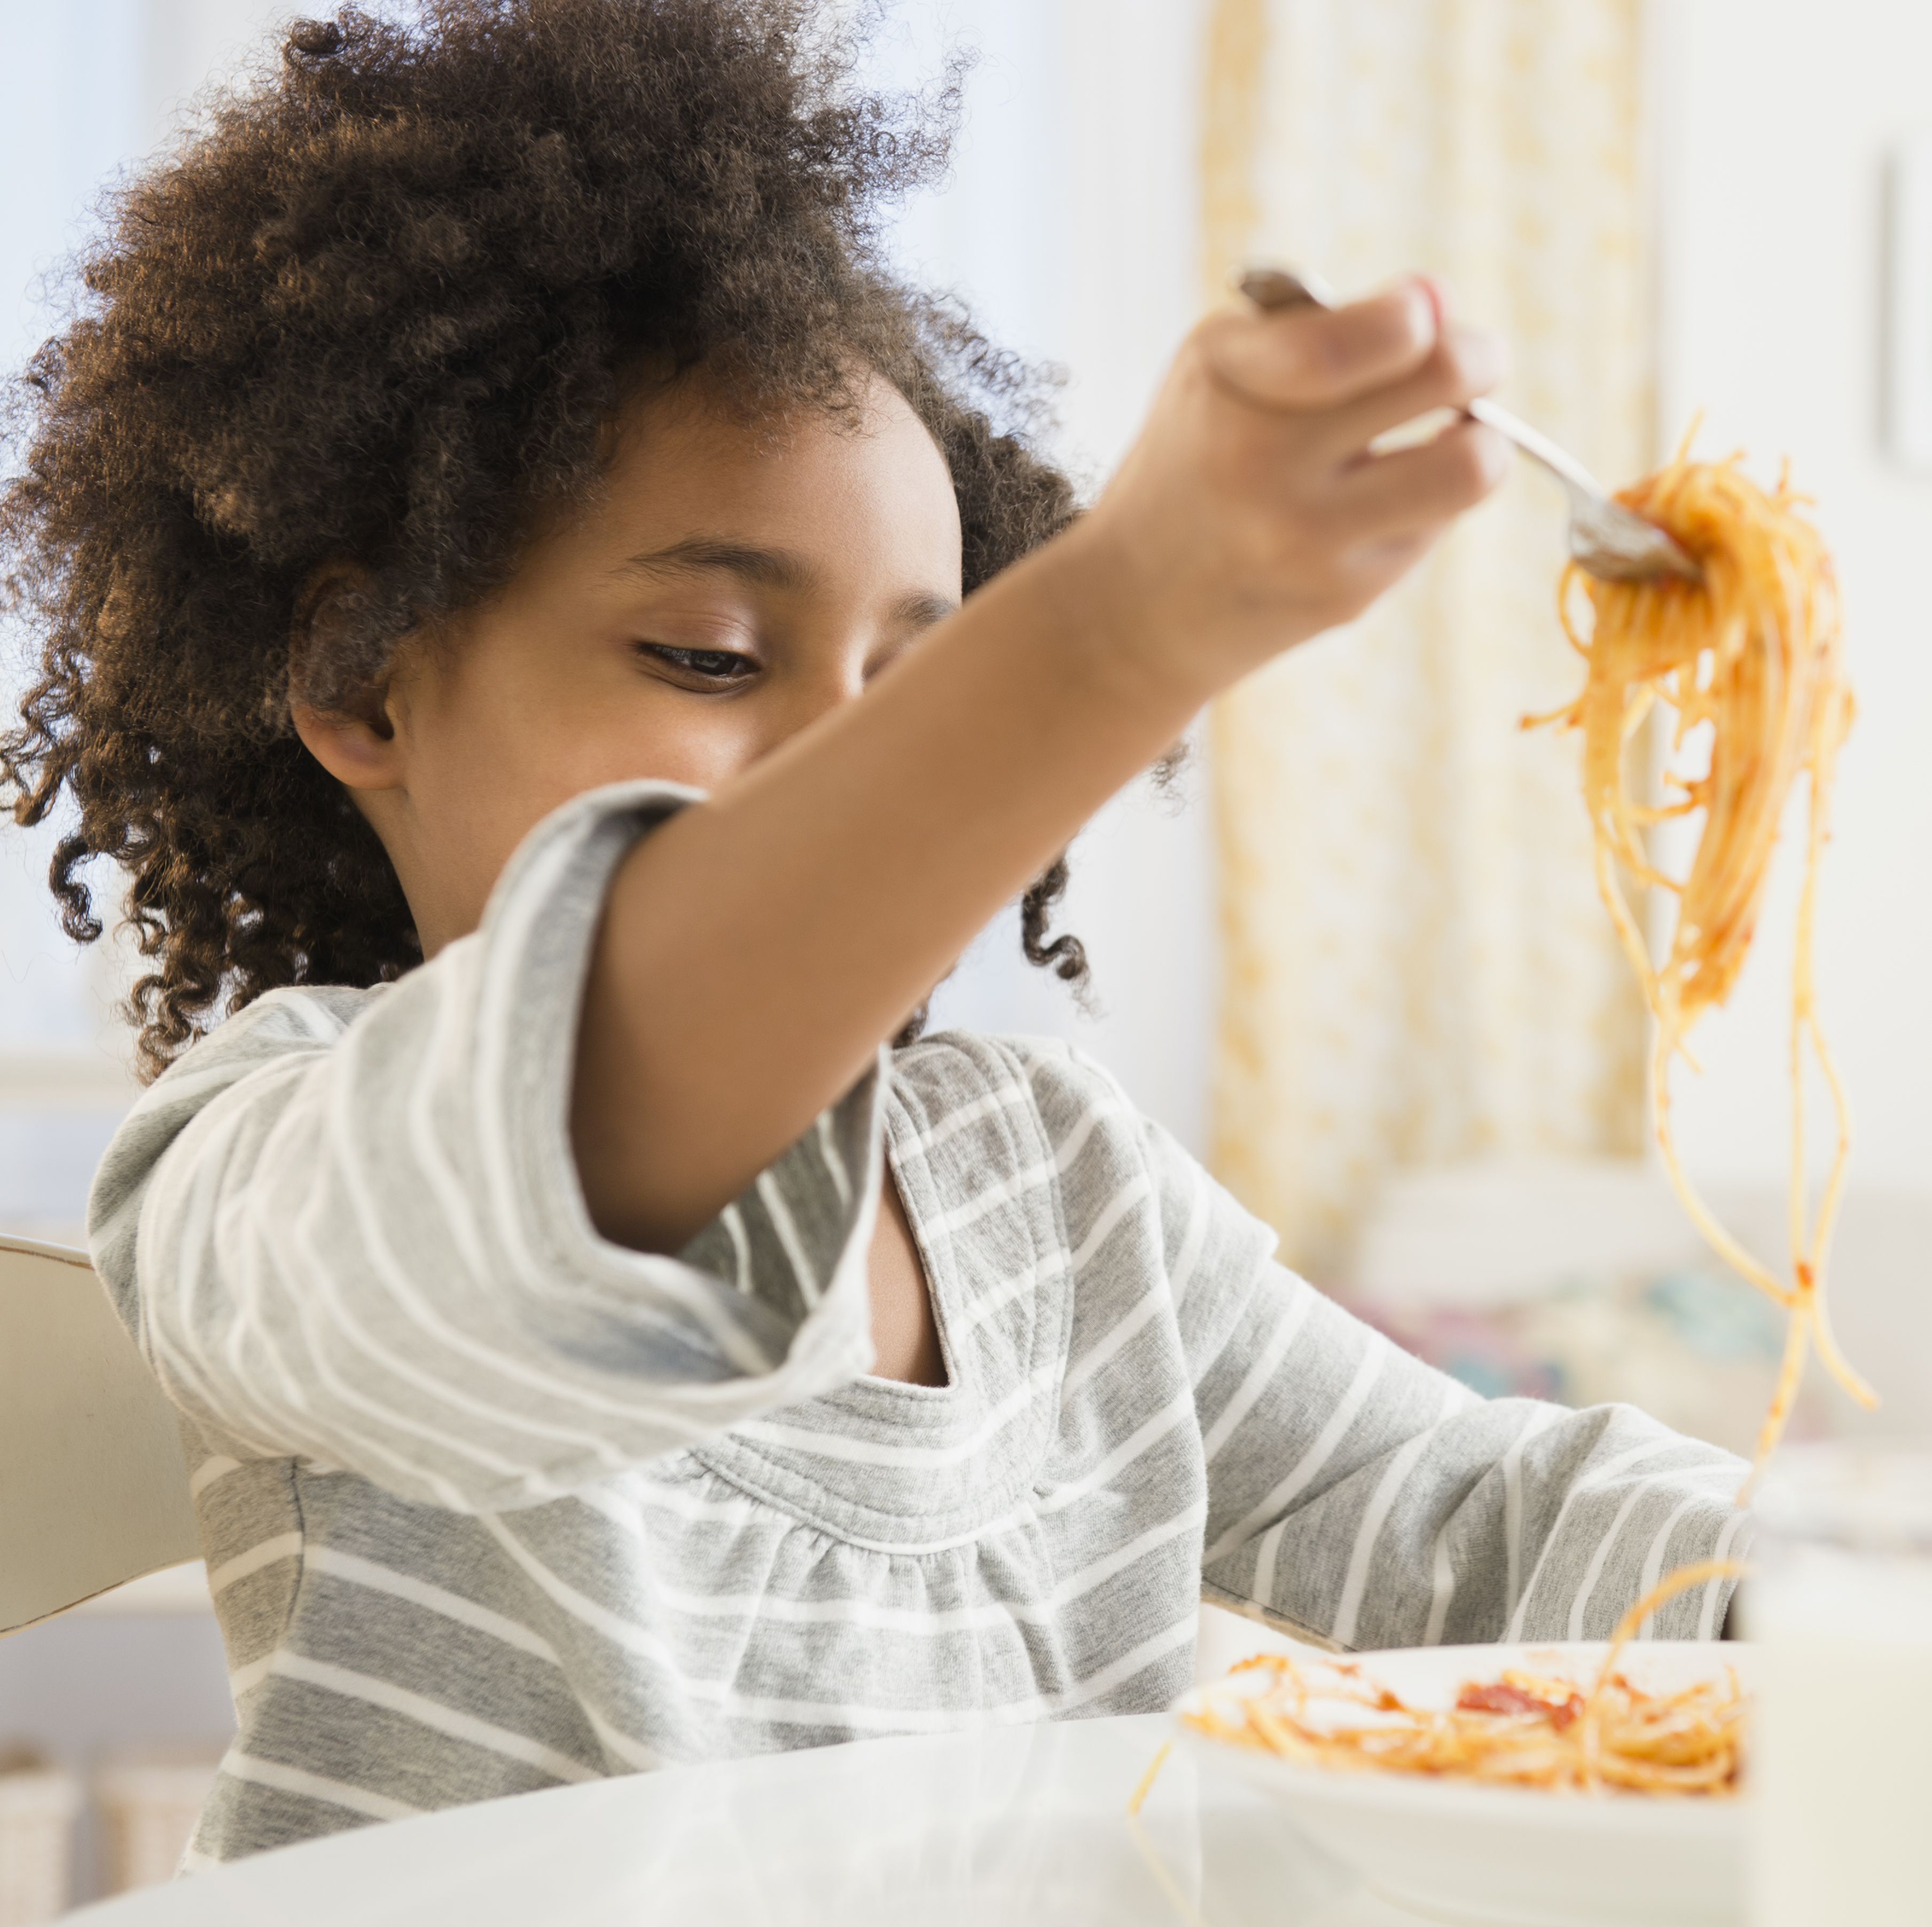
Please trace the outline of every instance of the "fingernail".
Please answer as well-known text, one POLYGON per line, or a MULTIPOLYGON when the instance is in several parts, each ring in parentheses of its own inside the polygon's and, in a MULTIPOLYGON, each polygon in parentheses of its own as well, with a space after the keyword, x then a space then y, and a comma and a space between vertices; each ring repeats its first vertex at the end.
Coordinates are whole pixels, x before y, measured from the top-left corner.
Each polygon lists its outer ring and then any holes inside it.
POLYGON ((1402 289, 1411 306, 1413 328, 1418 346, 1425 349, 1432 346, 1441 337, 1444 316, 1430 279, 1425 276, 1411 277, 1402 289))

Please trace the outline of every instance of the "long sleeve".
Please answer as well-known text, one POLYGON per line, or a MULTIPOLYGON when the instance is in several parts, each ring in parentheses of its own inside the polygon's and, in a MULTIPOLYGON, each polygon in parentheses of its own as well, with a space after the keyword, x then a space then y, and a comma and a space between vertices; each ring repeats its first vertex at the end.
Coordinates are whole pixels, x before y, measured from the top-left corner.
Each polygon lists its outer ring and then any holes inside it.
POLYGON ((580 796, 533 830, 504 872, 479 930, 391 987, 273 992, 193 1047, 138 1102, 110 1147, 90 1200, 90 1241, 98 1269, 166 1392, 219 1450, 236 1458, 291 1457, 356 1473, 402 1496, 465 1512, 503 1510, 550 1500, 853 1378, 871 1362, 865 1266, 880 1176, 882 1074, 877 1068, 675 1258, 638 1254, 601 1239, 589 1220, 569 1144, 568 1110, 578 1016, 591 948, 611 875, 634 842, 690 797, 673 786, 632 783, 580 796))
MULTIPOLYGON (((1156 1126, 1147 1136, 1196 1399, 1210 1492, 1202 1571, 1208 1596, 1285 1622, 1290 1629, 1352 1650, 1414 1644, 1600 1638, 1665 1572, 1741 1549, 1748 1518, 1732 1503, 1747 1467, 1731 1454, 1676 1434, 1625 1404, 1575 1410, 1530 1400, 1485 1401, 1401 1350, 1268 1257, 1273 1238, 1156 1126)), ((1720 1626, 1732 1586, 1718 1581, 1680 1596, 1654 1614, 1646 1629, 1657 1638, 1712 1637, 1720 1626)))

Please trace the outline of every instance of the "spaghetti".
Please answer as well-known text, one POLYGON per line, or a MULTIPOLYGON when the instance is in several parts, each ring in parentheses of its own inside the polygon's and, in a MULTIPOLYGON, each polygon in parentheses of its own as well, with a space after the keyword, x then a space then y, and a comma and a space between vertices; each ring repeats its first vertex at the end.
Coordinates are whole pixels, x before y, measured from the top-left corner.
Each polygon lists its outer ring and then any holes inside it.
POLYGON ((1493 1681, 1466 1683, 1449 1709, 1414 1709, 1349 1662, 1302 1663, 1286 1658, 1258 1656, 1234 1670, 1271 1674, 1263 1692, 1232 1702, 1204 1697, 1199 1709, 1182 1716, 1196 1730, 1234 1744, 1261 1749, 1292 1761, 1333 1769, 1464 1779, 1490 1785, 1553 1790, 1728 1796, 1738 1789, 1746 1704, 1734 1673, 1670 1694, 1648 1693, 1618 1669, 1624 1647, 1658 1605, 1689 1587, 1742 1572, 1732 1561, 1708 1561, 1680 1569, 1635 1605, 1621 1623, 1589 1688, 1567 1677, 1511 1668, 1493 1681))
POLYGON ((1668 531, 1701 565, 1700 582, 1670 577, 1612 583, 1566 570, 1558 598, 1565 633, 1588 665, 1585 686, 1573 704, 1524 725, 1553 722, 1580 730, 1599 889, 1655 1020, 1650 1078, 1657 1141, 1671 1183, 1692 1221, 1720 1256, 1789 1312, 1787 1336, 1775 1391, 1758 1441, 1753 1481, 1783 1433, 1812 1344, 1834 1378, 1863 1405, 1876 1400, 1838 1350, 1825 1306, 1825 1272, 1850 1150, 1849 1116, 1843 1083, 1817 1018, 1812 962, 1816 889, 1838 754, 1855 713, 1844 669, 1835 579, 1830 557, 1784 475, 1769 495, 1742 474, 1737 456, 1715 464, 1690 461, 1688 440, 1671 463, 1618 499, 1668 531), (1672 1132, 1670 1078, 1699 1019, 1729 998, 1751 943, 1786 801, 1801 776, 1808 783, 1808 832, 1796 931, 1790 1038, 1792 1110, 1789 1199, 1791 1278, 1783 1279, 1743 1248, 1700 1197, 1682 1169, 1672 1132), (1834 1116, 1837 1143, 1815 1215, 1808 1210, 1804 1070, 1808 1048, 1822 1074, 1834 1116), (1630 745, 1658 705, 1676 712, 1664 805, 1646 807, 1630 794, 1630 745), (1695 852, 1681 879, 1657 868, 1645 848, 1646 832, 1663 821, 1702 816, 1695 852), (1622 879, 1676 902, 1666 954, 1654 963, 1622 879), (1577 589, 1585 591, 1593 616, 1587 640, 1576 622, 1577 589), (1676 767, 1708 750, 1701 774, 1676 767))

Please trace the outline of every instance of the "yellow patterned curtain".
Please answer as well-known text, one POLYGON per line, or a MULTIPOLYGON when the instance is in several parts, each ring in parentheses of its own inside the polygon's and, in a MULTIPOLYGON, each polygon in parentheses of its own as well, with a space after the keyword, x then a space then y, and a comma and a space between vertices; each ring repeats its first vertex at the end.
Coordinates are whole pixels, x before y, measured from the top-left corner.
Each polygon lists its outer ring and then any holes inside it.
MULTIPOLYGON (((1296 652, 1222 700, 1211 721, 1226 961, 1215 1095, 1214 1158, 1220 1176, 1281 1232, 1288 1260, 1331 1274, 1379 1180, 1394 1168, 1494 1152, 1635 1151, 1642 1136, 1643 1015, 1596 898, 1574 741, 1519 732, 1518 718, 1565 700, 1580 674, 1552 615, 1563 512, 1555 486, 1525 470, 1362 622, 1296 652)), ((1414 266, 1445 275, 1462 312, 1505 333, 1514 352, 1504 398, 1614 482, 1641 472, 1651 457, 1648 300, 1639 153, 1639 0, 1216 0, 1210 15, 1203 149, 1204 268, 1211 298, 1222 298, 1234 265, 1263 256, 1315 267, 1346 292, 1414 266)))

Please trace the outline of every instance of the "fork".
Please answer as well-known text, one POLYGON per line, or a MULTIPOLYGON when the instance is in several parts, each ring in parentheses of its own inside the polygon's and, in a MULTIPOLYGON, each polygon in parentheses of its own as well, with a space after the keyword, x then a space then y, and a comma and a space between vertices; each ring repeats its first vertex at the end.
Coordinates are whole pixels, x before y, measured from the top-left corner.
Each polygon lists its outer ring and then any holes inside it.
MULTIPOLYGON (((1568 547, 1571 556, 1586 572, 1607 580, 1636 580, 1670 573, 1694 582, 1702 580, 1700 566, 1666 532, 1613 499, 1581 463, 1538 430, 1487 398, 1475 398, 1461 412, 1494 429, 1561 483, 1568 499, 1568 547)), ((1310 304, 1328 308, 1335 304, 1333 294, 1319 277, 1308 272, 1269 267, 1250 268, 1239 276, 1238 288, 1257 307, 1270 311, 1310 304)))

